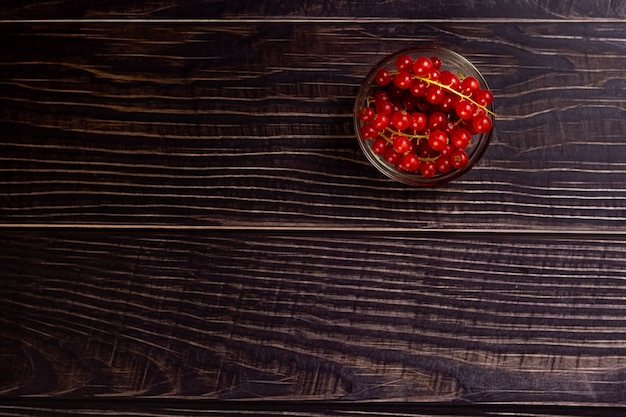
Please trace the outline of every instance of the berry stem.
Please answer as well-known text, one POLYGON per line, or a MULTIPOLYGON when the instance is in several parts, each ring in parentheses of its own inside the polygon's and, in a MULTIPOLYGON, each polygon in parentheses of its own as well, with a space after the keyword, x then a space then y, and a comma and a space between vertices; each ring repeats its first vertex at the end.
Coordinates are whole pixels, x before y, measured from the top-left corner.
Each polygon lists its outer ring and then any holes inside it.
MULTIPOLYGON (((415 79, 426 82, 430 85, 432 84, 442 88, 462 98, 467 100, 476 106, 482 109, 489 114, 495 117, 495 113, 487 108, 487 107, 482 105, 478 103, 470 97, 454 89, 447 85, 441 83, 435 80, 430 79, 430 78, 412 74, 412 78, 415 79)), ((400 72, 396 71, 390 71, 391 75, 394 75, 400 72)))
POLYGON ((393 134, 406 136, 407 138, 416 139, 427 139, 429 135, 420 135, 416 133, 412 134, 411 134, 397 130, 392 129, 388 127, 384 130, 393 134))

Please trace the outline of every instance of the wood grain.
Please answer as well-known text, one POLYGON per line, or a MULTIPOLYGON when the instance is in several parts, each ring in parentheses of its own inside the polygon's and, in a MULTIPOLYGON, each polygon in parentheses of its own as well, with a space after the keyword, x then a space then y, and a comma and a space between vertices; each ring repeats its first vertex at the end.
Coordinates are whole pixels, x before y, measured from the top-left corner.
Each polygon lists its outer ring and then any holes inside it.
POLYGON ((622 134, 626 127, 622 97, 625 61, 624 26, 609 23, 427 24, 412 26, 385 23, 325 24, 233 24, 226 22, 212 25, 125 24, 56 24, 2 25, 1 83, 0 218, 3 224, 150 224, 237 227, 334 227, 339 223, 347 227, 454 228, 537 230, 626 230, 625 147, 622 134), (478 167, 460 181, 437 190, 417 190, 391 182, 370 167, 356 144, 351 118, 353 98, 364 74, 385 53, 420 42, 433 42, 462 51, 484 72, 497 96, 496 137, 478 167))
POLYGON ((4 232, 0 263, 4 266, 0 313, 2 379, 0 392, 5 396, 120 397, 132 396, 231 399, 442 401, 463 401, 469 403, 546 403, 612 405, 624 403, 624 321, 624 245, 610 238, 581 240, 570 238, 443 235, 419 236, 273 234, 197 235, 170 233, 66 233, 4 232))
POLYGON ((46 2, 6 0, 0 4, 0 296, 0 415, 297 416, 506 416, 620 415, 626 402, 625 258, 626 210, 624 119, 625 2, 490 1, 388 2, 373 1, 279 2, 188 1, 115 2, 54 0, 46 2), (481 163, 462 180, 435 190, 418 190, 391 182, 371 168, 357 146, 352 125, 353 98, 368 69, 386 54, 417 43, 436 44, 463 53, 483 72, 496 95, 496 136, 481 163))
POLYGON ((622 1, 598 2, 542 0, 482 0, 461 1, 443 0, 436 2, 413 2, 399 1, 382 3, 374 0, 359 1, 355 0, 327 2, 306 1, 302 2, 275 1, 236 2, 221 0, 194 0, 182 2, 174 0, 159 0, 147 2, 136 0, 120 2, 103 2, 95 0, 86 0, 79 3, 69 0, 58 0, 43 2, 34 1, 6 0, 0 6, 0 18, 5 19, 157 19, 161 18, 172 19, 235 19, 239 18, 267 20, 273 18, 327 19, 346 18, 350 20, 357 18, 435 19, 470 19, 474 18, 491 19, 552 19, 559 20, 611 18, 618 19, 626 17, 626 4, 622 1))
POLYGON ((128 416, 139 415, 149 417, 209 416, 228 417, 240 417, 252 415, 259 417, 268 417, 289 415, 301 417, 356 417, 366 415, 398 417, 420 417, 447 416, 466 417, 487 416, 550 417, 592 417, 611 415, 620 415, 622 410, 617 407, 590 407, 582 408, 570 406, 496 405, 454 405, 398 403, 368 403, 352 404, 348 407, 343 403, 308 403, 294 402, 290 403, 237 401, 229 404, 224 402, 171 400, 164 401, 154 400, 135 400, 131 402, 119 401, 90 401, 86 403, 80 402, 31 399, 31 405, 25 402, 9 407, 0 404, 0 416, 26 416, 30 417, 67 416, 81 417, 86 416, 128 416))

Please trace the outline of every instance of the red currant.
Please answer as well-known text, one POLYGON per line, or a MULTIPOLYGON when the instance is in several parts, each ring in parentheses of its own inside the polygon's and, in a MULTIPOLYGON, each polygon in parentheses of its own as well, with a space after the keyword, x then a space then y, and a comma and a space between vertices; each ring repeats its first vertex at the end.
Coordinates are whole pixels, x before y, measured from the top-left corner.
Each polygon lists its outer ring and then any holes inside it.
POLYGON ((475 116, 472 120, 472 126, 474 130, 475 131, 479 133, 485 133, 491 130, 492 126, 492 123, 491 118, 485 115, 478 115, 480 116, 475 116))
POLYGON ((440 155, 445 157, 449 157, 451 153, 455 150, 454 146, 452 144, 448 143, 440 152, 440 155))
POLYGON ((419 99, 409 92, 404 95, 404 96, 402 100, 402 104, 406 110, 410 110, 414 109, 417 105, 419 99))
POLYGON ((401 163, 401 167, 406 171, 412 172, 417 170, 419 168, 420 162, 420 161, 417 155, 413 153, 409 153, 409 154, 403 156, 401 163))
POLYGON ((378 131, 370 124, 366 124, 361 127, 360 132, 361 137, 365 139, 373 139, 377 137, 378 135, 378 131))
POLYGON ((426 99, 418 101, 418 105, 417 108, 421 111, 425 113, 432 111, 433 107, 434 106, 427 101, 426 99))
POLYGON ((463 168, 467 166, 469 162, 469 157, 466 151, 462 149, 457 149, 457 150, 453 152, 450 156, 450 164, 455 168, 459 169, 463 168))
POLYGON ((442 155, 435 160, 435 164, 437 169, 440 173, 448 173, 451 169, 452 168, 450 159, 447 157, 442 155))
POLYGON ((386 140, 380 137, 379 137, 373 141, 372 145, 372 149, 375 154, 379 155, 383 155, 386 151, 388 148, 388 144, 386 140))
POLYGON ((436 56, 434 56, 430 58, 433 65, 435 69, 440 69, 442 63, 440 58, 436 56))
POLYGON ((390 115, 393 111, 394 106, 392 102, 388 101, 378 101, 375 103, 376 107, 376 113, 390 115))
POLYGON ((387 149, 383 156, 388 163, 394 165, 395 165, 401 160, 402 156, 402 155, 398 153, 397 153, 392 147, 387 149))
POLYGON ((403 130, 407 128, 411 123, 411 117, 407 111, 402 110, 393 114, 391 121, 391 124, 399 130, 403 130))
POLYGON ((403 54, 396 59, 396 67, 398 71, 405 72, 409 72, 412 68, 413 64, 413 60, 412 59, 409 55, 405 54, 403 54))
POLYGON ((385 86, 389 84, 390 83, 392 78, 389 70, 385 69, 382 69, 376 72, 375 79, 376 83, 381 86, 385 86))
POLYGON ((432 113, 431 113, 429 117, 428 118, 428 127, 433 130, 440 129, 444 127, 448 120, 447 117, 443 112, 436 111, 432 113))
POLYGON ((413 71, 416 75, 421 76, 425 76, 429 74, 434 68, 433 63, 430 58, 421 56, 417 58, 414 62, 413 67, 413 71))
POLYGON ((454 90, 458 90, 461 84, 461 82, 458 76, 451 72, 452 71, 444 70, 446 71, 442 71, 439 80, 440 83, 449 87, 453 89, 454 90))
POLYGON ((426 81, 422 80, 415 80, 412 84, 409 90, 414 97, 419 97, 423 96, 426 92, 428 87, 428 83, 426 81))
POLYGON ((443 99, 444 97, 444 93, 442 88, 438 86, 434 85, 431 85, 427 90, 425 94, 425 97, 428 102, 432 104, 436 104, 440 103, 443 99))
POLYGON ((433 130, 429 135, 428 140, 428 144, 432 150, 440 151, 444 149, 448 142, 448 138, 444 131, 438 130, 433 130))
POLYGON ((448 94, 447 95, 444 91, 444 96, 442 100, 438 105, 440 109, 446 112, 451 112, 454 108, 455 102, 454 98, 455 96, 448 94))
POLYGON ((389 93, 386 91, 380 91, 374 94, 374 102, 377 104, 382 101, 390 101, 391 99, 389 93))
POLYGON ((461 100, 455 107, 455 111, 458 116, 463 119, 468 119, 472 117, 475 111, 475 109, 474 105, 470 102, 466 100, 461 100))
POLYGON ((390 122, 390 118, 387 114, 379 113, 377 113, 372 122, 372 126, 378 131, 382 131, 387 128, 390 122))
POLYGON ((393 82, 396 87, 403 89, 408 89, 411 85, 413 81, 411 74, 408 72, 400 72, 393 77, 393 82))
POLYGON ((450 138, 452 143, 454 147, 459 149, 463 149, 467 147, 471 139, 471 134, 466 129, 462 128, 458 128, 452 132, 450 138))
POLYGON ((428 74, 429 79, 433 81, 437 81, 439 80, 441 75, 441 71, 438 69, 433 69, 429 75, 428 74))
POLYGON ((437 172, 436 164, 432 161, 427 161, 425 162, 420 164, 419 168, 422 175, 423 176, 427 178, 433 177, 437 172))
POLYGON ((414 131, 419 132, 423 130, 427 125, 428 121, 426 115, 420 112, 413 112, 411 115, 411 124, 410 126, 414 131))
POLYGON ((359 119, 364 122, 368 122, 372 120, 375 116, 375 112, 373 108, 368 106, 361 108, 359 112, 359 119))
POLYGON ((442 129, 448 136, 449 138, 450 136, 450 135, 457 127, 456 123, 450 120, 448 120, 444 125, 442 129))
POLYGON ((435 157, 438 153, 438 152, 432 149, 429 145, 428 141, 427 140, 423 140, 418 144, 416 153, 421 157, 424 158, 431 158, 435 157))
POLYGON ((480 89, 480 84, 478 80, 474 77, 473 76, 469 76, 465 78, 464 78, 461 83, 461 92, 466 95, 468 95, 468 96, 472 94, 476 91, 480 89))
POLYGON ((475 102, 482 106, 487 106, 492 103, 493 99, 493 94, 488 90, 478 90, 473 93, 472 97, 475 102))
POLYGON ((411 143, 409 139, 405 136, 398 136, 394 138, 393 143, 393 148, 397 153, 402 154, 403 154, 409 151, 411 147, 411 143))
POLYGON ((390 100, 391 101, 398 101, 402 99, 406 91, 405 89, 398 87, 394 84, 393 84, 389 86, 387 90, 389 94, 390 100))

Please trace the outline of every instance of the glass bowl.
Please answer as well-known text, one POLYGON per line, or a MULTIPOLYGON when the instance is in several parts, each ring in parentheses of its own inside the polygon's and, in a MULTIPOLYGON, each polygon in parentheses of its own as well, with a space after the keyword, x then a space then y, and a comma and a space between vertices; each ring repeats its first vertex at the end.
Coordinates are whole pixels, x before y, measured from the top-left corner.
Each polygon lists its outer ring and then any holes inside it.
POLYGON ((492 137, 494 121, 493 96, 485 79, 471 62, 459 54, 444 48, 419 46, 401 50, 386 57, 369 72, 358 91, 354 107, 354 126, 360 147, 371 164, 389 178, 411 186, 430 187, 442 185, 460 177, 471 169, 482 157, 492 137))

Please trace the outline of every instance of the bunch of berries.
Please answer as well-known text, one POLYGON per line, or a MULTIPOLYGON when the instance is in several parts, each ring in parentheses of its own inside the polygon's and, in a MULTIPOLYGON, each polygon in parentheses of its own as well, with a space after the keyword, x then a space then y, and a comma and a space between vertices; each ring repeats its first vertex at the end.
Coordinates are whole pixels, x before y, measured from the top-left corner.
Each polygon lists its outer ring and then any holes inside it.
POLYGON ((489 132, 492 128, 492 113, 488 108, 493 100, 493 94, 487 89, 482 89, 479 81, 473 76, 463 77, 448 70, 442 70, 441 60, 437 57, 421 56, 415 59, 406 54, 398 57, 395 63, 395 70, 381 69, 375 74, 376 90, 358 111, 358 116, 361 121, 360 136, 371 142, 372 152, 381 156, 400 172, 413 172, 427 178, 466 167, 469 162, 467 148, 475 135, 489 132))

